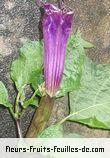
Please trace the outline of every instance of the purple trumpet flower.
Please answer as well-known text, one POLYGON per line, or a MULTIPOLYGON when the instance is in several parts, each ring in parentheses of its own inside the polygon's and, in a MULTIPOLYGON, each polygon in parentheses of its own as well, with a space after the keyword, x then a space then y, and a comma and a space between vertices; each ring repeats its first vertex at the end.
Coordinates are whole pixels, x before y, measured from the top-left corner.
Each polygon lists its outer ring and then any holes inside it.
POLYGON ((45 4, 44 5, 44 11, 45 11, 43 19, 43 27, 44 45, 44 73, 46 90, 47 94, 51 97, 55 96, 56 93, 59 89, 61 81, 63 75, 66 52, 66 49, 69 36, 71 32, 72 27, 73 15, 74 15, 73 12, 66 12, 60 9, 55 7, 54 5, 47 3, 45 4))

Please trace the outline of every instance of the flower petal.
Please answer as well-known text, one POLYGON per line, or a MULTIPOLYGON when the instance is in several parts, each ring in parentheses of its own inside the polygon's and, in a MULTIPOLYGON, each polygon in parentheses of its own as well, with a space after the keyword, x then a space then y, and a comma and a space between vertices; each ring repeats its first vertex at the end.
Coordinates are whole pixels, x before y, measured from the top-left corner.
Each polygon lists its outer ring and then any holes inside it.
POLYGON ((44 13, 43 23, 43 27, 44 45, 44 73, 46 85, 46 89, 48 94, 49 94, 52 98, 55 94, 59 89, 63 73, 65 60, 66 50, 67 42, 71 31, 73 18, 73 12, 64 12, 52 5, 47 3, 47 4, 44 5, 45 15, 44 13))

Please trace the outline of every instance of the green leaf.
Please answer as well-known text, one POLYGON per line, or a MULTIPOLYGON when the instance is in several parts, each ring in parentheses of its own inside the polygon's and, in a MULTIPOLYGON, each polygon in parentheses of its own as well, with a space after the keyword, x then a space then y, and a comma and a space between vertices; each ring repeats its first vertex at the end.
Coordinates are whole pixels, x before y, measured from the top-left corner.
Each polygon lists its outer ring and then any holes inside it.
POLYGON ((82 71, 84 64, 85 55, 84 46, 82 42, 83 38, 82 40, 81 34, 79 30, 77 30, 77 32, 73 35, 71 37, 69 41, 67 49, 67 53, 66 57, 65 66, 62 82, 60 88, 60 90, 58 96, 63 96, 68 92, 70 92, 76 89, 80 86, 80 82, 82 73, 82 71))
POLYGON ((61 125, 53 125, 49 127, 44 130, 39 136, 39 138, 62 138, 63 136, 63 126, 61 125))
POLYGON ((82 78, 81 82, 81 86, 79 90, 73 91, 75 92, 70 93, 70 116, 69 120, 82 123, 87 125, 91 127, 107 129, 110 129, 110 65, 97 65, 88 59, 86 62, 85 67, 82 78))
POLYGON ((22 87, 28 84, 36 84, 36 90, 41 81, 40 81, 39 77, 40 78, 42 78, 42 67, 43 63, 42 54, 42 43, 41 43, 37 41, 30 41, 30 42, 25 44, 21 49, 20 47, 20 54, 19 58, 12 63, 11 72, 11 77, 15 83, 16 86, 19 92, 22 88, 22 87))
POLYGON ((30 105, 37 107, 38 107, 38 100, 35 98, 30 98, 30 99, 24 102, 23 107, 24 109, 28 107, 30 105))
POLYGON ((4 84, 0 81, 0 104, 4 105, 6 107, 12 107, 12 106, 8 98, 8 93, 6 88, 4 84))

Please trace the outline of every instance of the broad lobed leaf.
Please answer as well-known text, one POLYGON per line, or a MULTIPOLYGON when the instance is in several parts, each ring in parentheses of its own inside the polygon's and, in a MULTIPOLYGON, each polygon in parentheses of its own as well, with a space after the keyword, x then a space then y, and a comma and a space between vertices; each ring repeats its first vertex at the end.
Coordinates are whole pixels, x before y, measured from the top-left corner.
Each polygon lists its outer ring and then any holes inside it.
MULTIPOLYGON (((36 86, 37 86, 41 83, 38 82, 40 82, 39 78, 41 77, 42 73, 42 66, 43 62, 42 55, 42 44, 40 42, 36 41, 37 42, 33 41, 29 41, 31 42, 25 44, 20 50, 20 57, 12 63, 11 72, 11 77, 13 81, 14 81, 16 86, 19 92, 22 88, 22 87, 28 84, 31 84, 35 82, 37 83, 36 86)), ((35 88, 37 89, 37 87, 35 88)))
POLYGON ((110 65, 97 65, 88 59, 87 59, 82 77, 81 82, 81 87, 77 90, 73 92, 70 93, 70 116, 69 120, 79 122, 87 125, 93 127, 106 129, 110 129, 110 65))

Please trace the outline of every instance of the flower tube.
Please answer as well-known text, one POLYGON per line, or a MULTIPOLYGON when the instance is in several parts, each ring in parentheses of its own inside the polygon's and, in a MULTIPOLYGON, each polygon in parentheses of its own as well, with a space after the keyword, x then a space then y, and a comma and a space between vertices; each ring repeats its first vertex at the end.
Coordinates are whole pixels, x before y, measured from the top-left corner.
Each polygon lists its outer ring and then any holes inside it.
POLYGON ((72 27, 73 16, 73 12, 66 12, 61 10, 57 8, 54 5, 47 3, 45 4, 44 5, 44 11, 45 11, 43 19, 43 28, 44 46, 44 71, 45 85, 47 94, 51 97, 55 96, 56 93, 59 89, 61 81, 63 75, 65 59, 66 54, 66 50, 68 39, 70 35, 72 27))

